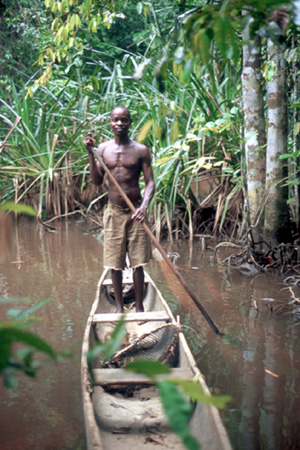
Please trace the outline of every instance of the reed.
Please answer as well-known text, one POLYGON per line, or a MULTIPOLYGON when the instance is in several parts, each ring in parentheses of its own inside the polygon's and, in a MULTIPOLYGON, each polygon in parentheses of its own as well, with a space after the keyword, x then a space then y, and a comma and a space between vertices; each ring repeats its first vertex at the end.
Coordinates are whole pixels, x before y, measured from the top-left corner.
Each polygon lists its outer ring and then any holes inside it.
MULTIPOLYGON (((241 115, 235 103, 240 95, 238 73, 232 74, 229 65, 217 87, 217 95, 212 94, 209 78, 204 68, 197 69, 191 76, 188 84, 169 69, 162 93, 152 74, 152 70, 145 70, 141 78, 135 79, 132 75, 135 69, 145 59, 127 52, 123 61, 115 64, 113 71, 90 62, 88 78, 84 70, 78 71, 76 80, 64 79, 54 80, 31 98, 13 88, 13 106, 2 101, 1 127, 4 136, 14 129, 2 149, 0 172, 1 176, 0 187, 2 200, 22 199, 34 206, 40 216, 50 217, 72 213, 81 203, 83 192, 90 189, 86 151, 82 144, 83 137, 87 131, 92 131, 97 141, 110 139, 112 135, 108 126, 108 117, 113 106, 120 103, 129 107, 133 117, 132 137, 144 142, 151 148, 156 186, 156 194, 149 208, 153 214, 156 237, 166 233, 171 240, 178 235, 178 226, 182 237, 189 237, 206 229, 201 224, 201 215, 206 207, 215 208, 217 212, 215 224, 209 231, 220 231, 226 222, 226 212, 233 208, 235 195, 241 188, 239 184, 241 115), (204 205, 198 191, 202 181, 205 177, 214 179, 218 185, 227 186, 221 201, 217 190, 204 205), (90 77, 95 77, 92 86, 90 77), (230 76, 235 76, 236 82, 230 76)), ((99 204, 91 198, 85 206, 87 213, 99 204)), ((102 203, 103 193, 99 192, 96 197, 102 203)))

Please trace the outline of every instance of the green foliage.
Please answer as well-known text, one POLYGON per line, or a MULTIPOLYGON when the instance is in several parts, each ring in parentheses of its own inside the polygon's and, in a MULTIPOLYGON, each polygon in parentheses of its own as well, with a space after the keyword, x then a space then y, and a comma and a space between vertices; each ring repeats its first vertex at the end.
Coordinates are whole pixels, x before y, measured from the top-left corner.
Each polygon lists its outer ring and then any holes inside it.
POLYGON ((150 378, 153 378, 158 375, 171 373, 170 372, 170 367, 166 364, 162 364, 158 361, 140 360, 138 360, 133 362, 126 365, 125 370, 131 371, 137 373, 146 375, 150 378))
MULTIPOLYGON (((161 0, 157 1, 122 2, 87 0, 46 0, 47 22, 53 24, 41 53, 39 62, 45 71, 39 81, 31 85, 32 100, 12 86, 13 103, 2 100, 3 131, 8 132, 17 117, 23 117, 10 139, 10 147, 5 147, 1 156, 2 161, 0 187, 6 200, 15 194, 14 180, 33 184, 28 191, 39 195, 39 215, 45 207, 49 215, 52 211, 47 204, 54 181, 68 176, 68 170, 72 170, 72 177, 80 180, 81 190, 85 184, 87 172, 87 156, 81 142, 86 131, 93 131, 97 140, 112 137, 106 119, 112 107, 119 102, 129 107, 133 116, 132 136, 150 146, 152 152, 157 194, 151 205, 158 227, 161 222, 167 223, 171 233, 173 214, 176 206, 188 208, 189 228, 192 229, 193 211, 199 206, 198 199, 190 187, 204 174, 217 176, 220 183, 225 177, 231 180, 228 186, 237 186, 232 195, 228 195, 221 219, 223 226, 226 211, 233 196, 242 187, 240 170, 242 117, 240 72, 241 28, 251 19, 251 33, 272 37, 272 30, 268 28, 269 14, 280 5, 270 0, 243 2, 236 0, 225 2, 199 3, 161 0), (71 155, 72 161, 69 167, 66 157, 71 155)), ((272 67, 265 64, 265 76, 271 75, 272 67)), ((292 61, 297 61, 297 51, 287 57, 292 61)))
POLYGON ((20 204, 16 204, 12 202, 7 202, 0 205, 0 211, 7 211, 27 214, 27 215, 36 216, 36 213, 34 209, 29 205, 20 204))
MULTIPOLYGON (((205 170, 217 170, 222 178, 222 167, 238 164, 239 134, 241 117, 237 107, 232 107, 232 103, 240 94, 239 73, 227 65, 222 78, 218 84, 218 95, 213 96, 204 68, 196 74, 193 70, 190 75, 191 81, 189 87, 168 69, 169 76, 165 83, 166 93, 161 93, 153 80, 151 63, 147 62, 150 70, 144 71, 142 79, 129 77, 145 59, 127 54, 123 61, 115 65, 112 71, 107 67, 100 68, 97 60, 89 63, 87 76, 84 67, 76 69, 78 81, 62 78, 49 84, 43 91, 37 91, 33 99, 14 90, 14 106, 2 101, 6 109, 1 119, 11 128, 17 116, 22 118, 9 141, 14 143, 3 151, 1 172, 4 176, 2 184, 6 186, 5 193, 8 199, 14 192, 13 180, 17 177, 21 181, 25 176, 34 192, 40 192, 39 213, 45 208, 50 211, 47 204, 55 176, 64 174, 68 169, 65 165, 66 156, 72 154, 72 177, 83 177, 83 184, 87 173, 87 155, 81 141, 87 130, 95 133, 96 141, 111 138, 107 118, 114 104, 122 103, 130 108, 133 120, 132 136, 150 146, 153 156, 153 164, 156 183, 156 196, 152 203, 158 222, 166 216, 170 231, 173 212, 176 206, 190 204, 197 208, 197 202, 191 189, 191 184, 205 170), (225 160, 223 150, 226 146, 227 154, 231 153, 231 161, 225 160), (93 85, 89 82, 91 73, 93 78, 93 85)), ((192 211, 190 206, 188 219, 192 222, 192 211)), ((98 54, 95 48, 92 53, 98 54)))
POLYGON ((166 380, 166 381, 157 382, 157 385, 162 403, 164 407, 169 423, 174 432, 181 438, 183 443, 188 450, 196 450, 200 449, 200 445, 194 437, 190 433, 188 425, 193 409, 193 405, 187 401, 185 397, 179 392, 174 383, 166 380))
POLYGON ((10 99, 12 91, 11 79, 13 78, 18 86, 28 81, 30 77, 34 75, 36 69, 33 65, 38 57, 41 45, 47 33, 50 35, 50 31, 47 22, 43 3, 39 1, 23 0, 2 0, 0 14, 0 24, 1 28, 0 39, 0 90, 2 98, 10 99))
POLYGON ((82 117, 85 113, 83 99, 78 91, 77 83, 74 95, 72 91, 75 86, 69 83, 67 90, 64 82, 49 87, 33 99, 26 97, 25 92, 18 93, 13 86, 13 94, 14 104, 10 105, 3 100, 0 100, 4 108, 4 114, 0 114, 6 133, 14 128, 11 140, 11 145, 5 147, 1 155, 1 163, 0 172, 2 176, 0 186, 3 190, 3 199, 8 200, 12 197, 15 187, 16 179, 21 185, 24 180, 30 184, 25 191, 29 193, 34 191, 40 194, 38 214, 41 214, 43 208, 49 209, 48 201, 52 194, 55 179, 64 181, 61 174, 70 171, 69 167, 65 168, 67 164, 67 157, 71 148, 74 153, 81 144, 81 137, 79 133, 83 125, 82 117), (21 119, 14 129, 15 118, 21 119))
POLYGON ((180 386, 183 390, 192 400, 213 405, 214 406, 219 409, 224 409, 227 403, 231 401, 231 397, 224 395, 217 395, 219 396, 213 395, 209 396, 203 392, 203 390, 201 386, 198 382, 194 381, 182 380, 173 380, 169 382, 173 382, 176 386, 180 386))
POLYGON ((66 61, 69 66, 75 58, 82 64, 93 59, 93 49, 97 48, 101 49, 101 66, 105 65, 111 68, 116 60, 120 60, 123 55, 123 49, 133 54, 145 54, 150 51, 156 53, 158 48, 166 43, 166 39, 174 23, 174 12, 180 9, 177 1, 160 0, 155 2, 116 2, 107 0, 100 3, 96 0, 75 1, 71 0, 58 1, 54 0, 46 0, 45 4, 49 18, 52 19, 51 29, 54 35, 48 42, 41 51, 38 59, 39 65, 44 67, 44 72, 36 82, 36 85, 29 86, 28 93, 32 95, 37 85, 43 86, 51 79, 53 67, 59 65, 61 61, 66 61), (160 11, 158 15, 155 8, 160 11))
POLYGON ((110 337, 104 344, 98 343, 87 353, 87 358, 90 369, 94 361, 100 354, 103 355, 103 362, 107 361, 118 351, 121 346, 122 341, 126 333, 126 330, 124 326, 124 320, 125 314, 118 322, 113 331, 110 337))
MULTIPOLYGON (((24 328, 31 324, 39 318, 33 317, 32 313, 36 312, 39 308, 45 305, 50 300, 45 300, 25 310, 15 309, 9 309, 6 314, 14 319, 10 322, 0 321, 0 374, 3 378, 5 387, 17 387, 17 374, 21 372, 29 376, 34 377, 39 366, 39 364, 33 359, 36 352, 42 353, 55 360, 59 358, 59 354, 55 352, 49 344, 38 336, 28 331, 24 331, 24 328), (18 349, 14 351, 13 344, 19 343, 18 349)), ((17 299, 1 299, 4 301, 14 301, 17 299)))
MULTIPOLYGON (((190 6, 188 1, 183 7, 176 1, 141 2, 128 4, 126 10, 123 3, 86 1, 46 1, 49 17, 53 19, 52 27, 56 37, 44 49, 40 58, 40 64, 49 63, 43 84, 48 80, 55 66, 55 80, 48 88, 50 95, 54 95, 56 102, 45 102, 44 96, 36 91, 38 83, 31 88, 32 95, 35 91, 39 98, 30 102, 25 96, 20 103, 19 96, 14 93, 15 108, 5 105, 10 112, 10 118, 6 113, 4 120, 11 127, 16 116, 22 116, 22 121, 15 131, 19 134, 16 153, 10 162, 5 152, 7 164, 4 170, 13 177, 26 175, 36 181, 33 187, 41 190, 39 209, 41 211, 42 196, 47 197, 55 170, 63 169, 56 165, 69 150, 59 127, 69 130, 72 122, 80 123, 80 112, 75 106, 77 100, 90 112, 88 119, 85 114, 86 126, 100 113, 103 119, 115 103, 124 103, 131 109, 134 121, 133 134, 150 145, 158 165, 154 164, 158 195, 154 201, 155 211, 162 204, 169 224, 174 206, 188 203, 190 196, 193 204, 197 206, 190 187, 192 182, 205 167, 194 166, 201 156, 217 163, 225 159, 223 154, 201 155, 205 147, 202 142, 216 134, 218 140, 222 134, 226 146, 228 136, 232 142, 237 138, 236 128, 230 125, 230 118, 221 118, 227 113, 231 101, 239 95, 240 82, 234 83, 229 62, 223 78, 213 82, 218 94, 214 95, 206 73, 213 75, 210 69, 206 70, 203 59, 208 63, 207 52, 214 38, 218 41, 218 52, 224 53, 228 46, 224 44, 221 26, 225 26, 227 39, 231 39, 228 19, 217 9, 204 7, 202 13, 186 11, 190 6), (154 67, 162 50, 165 57, 159 62, 156 72, 159 76, 157 84, 153 82, 154 67), (138 50, 129 42, 136 42, 142 40, 138 48, 148 57, 137 56, 130 52, 138 50), (191 131, 196 135, 194 142, 185 143, 184 136, 191 131), (213 33, 206 31, 206 19, 214 23, 213 33), (193 42, 195 54, 190 54, 191 46, 184 43, 185 36, 193 42), (133 34, 130 23, 140 24, 138 34, 133 34), (120 51, 121 40, 130 47, 130 51, 120 51), (60 61, 65 58, 68 66, 64 75, 60 61), (17 157, 23 147, 27 150, 24 157, 17 157), (69 80, 62 94, 66 73, 69 80), (204 125, 215 122, 215 130, 204 125), (109 16, 118 22, 111 26, 109 16), (117 55, 119 59, 112 67, 112 61, 117 55), (121 11, 127 18, 116 17, 121 11), (88 43, 83 55, 83 42, 88 43), (177 50, 172 57, 175 41, 177 50), (174 14, 181 17, 174 22, 174 14), (221 120, 227 123, 222 129, 221 120), (175 23, 175 33, 170 31, 175 23), (19 167, 13 172, 12 166, 19 167), (57 136, 57 145, 53 145, 57 136), (65 98, 72 99, 66 103, 65 98), (146 28, 142 29, 143 21, 146 28)), ((86 173, 86 157, 83 149, 73 168, 73 174, 86 173)), ((10 191, 5 191, 12 193, 14 187, 10 182, 10 191)), ((238 79, 239 75, 236 70, 233 75, 238 79)), ((192 221, 191 209, 188 214, 192 221)))

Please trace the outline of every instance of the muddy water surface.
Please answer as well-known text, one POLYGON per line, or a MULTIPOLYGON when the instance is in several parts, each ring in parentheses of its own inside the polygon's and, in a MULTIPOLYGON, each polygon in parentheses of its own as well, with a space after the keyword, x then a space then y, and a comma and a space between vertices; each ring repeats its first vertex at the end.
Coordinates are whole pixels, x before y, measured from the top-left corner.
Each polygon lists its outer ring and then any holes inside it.
MULTIPOLYGON (((212 260, 213 252, 202 253, 200 244, 196 242, 190 249, 186 243, 172 247, 165 245, 168 251, 176 251, 181 255, 176 263, 179 270, 199 299, 216 325, 230 340, 217 337, 193 303, 163 262, 153 261, 147 269, 167 299, 174 313, 180 315, 184 330, 200 369, 205 375, 207 383, 213 393, 231 395, 232 400, 227 409, 221 413, 234 449, 300 449, 300 351, 300 320, 291 314, 294 305, 287 306, 291 296, 290 290, 282 290, 285 286, 281 277, 269 275, 250 277, 228 269, 212 260)), ((76 221, 55 223, 56 232, 50 232, 33 222, 20 219, 17 227, 12 223, 10 233, 0 230, 0 308, 1 320, 5 319, 8 308, 26 308, 44 299, 50 298, 50 302, 35 314, 42 319, 30 327, 58 351, 71 350, 74 357, 55 363, 45 360, 35 380, 20 375, 18 387, 9 391, 0 386, 0 441, 2 450, 37 449, 84 449, 84 439, 80 384, 80 348, 85 322, 95 294, 97 281, 102 271, 102 247, 97 231, 90 231, 91 224, 76 221), (17 303, 8 301, 17 296, 17 303)), ((224 255, 218 254, 219 262, 224 255)), ((294 287, 295 296, 300 295, 294 287)))

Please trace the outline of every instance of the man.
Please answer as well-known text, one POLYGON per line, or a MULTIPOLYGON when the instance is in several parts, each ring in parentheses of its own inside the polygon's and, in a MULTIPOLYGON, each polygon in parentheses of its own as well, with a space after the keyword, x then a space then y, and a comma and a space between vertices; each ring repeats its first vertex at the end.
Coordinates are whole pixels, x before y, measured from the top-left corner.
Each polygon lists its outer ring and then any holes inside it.
MULTIPOLYGON (((111 269, 112 279, 117 307, 116 312, 123 312, 122 281, 122 271, 125 267, 126 252, 128 252, 129 261, 133 271, 133 277, 136 301, 136 312, 143 312, 144 271, 142 266, 148 262, 151 256, 151 247, 149 239, 141 223, 146 219, 146 211, 154 193, 154 182, 149 148, 144 145, 130 139, 128 135, 132 122, 129 110, 123 106, 117 106, 112 110, 109 122, 114 135, 114 139, 99 145, 97 152, 123 190, 137 209, 133 215, 123 198, 113 183, 109 180, 108 194, 109 202, 104 214, 104 266, 111 269), (143 172, 145 183, 144 197, 142 199, 138 180, 143 172)), ((95 161, 93 150, 95 141, 89 132, 83 142, 88 151, 90 172, 93 183, 98 186, 102 184, 105 172, 99 161, 95 161)))

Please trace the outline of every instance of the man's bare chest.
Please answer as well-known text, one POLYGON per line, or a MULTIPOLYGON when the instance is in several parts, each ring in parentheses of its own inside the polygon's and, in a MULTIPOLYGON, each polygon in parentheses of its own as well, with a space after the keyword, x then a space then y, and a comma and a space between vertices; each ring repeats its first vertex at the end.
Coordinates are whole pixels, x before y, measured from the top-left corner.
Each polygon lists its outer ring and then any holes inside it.
POLYGON ((138 155, 133 151, 125 149, 119 148, 118 149, 108 150, 103 151, 103 160, 110 170, 114 170, 121 169, 128 171, 133 171, 133 172, 141 170, 141 161, 138 155))

